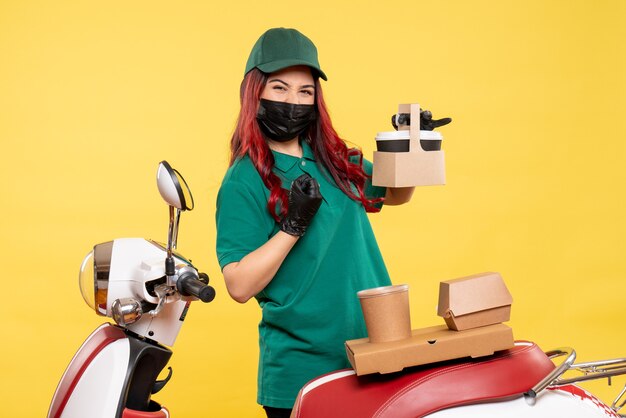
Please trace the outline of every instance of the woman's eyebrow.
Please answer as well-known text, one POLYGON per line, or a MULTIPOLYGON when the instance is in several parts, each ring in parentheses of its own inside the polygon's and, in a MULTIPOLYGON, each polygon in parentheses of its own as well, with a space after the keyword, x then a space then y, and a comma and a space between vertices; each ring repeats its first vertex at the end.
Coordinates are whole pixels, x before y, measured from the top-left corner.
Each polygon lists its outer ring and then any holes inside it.
MULTIPOLYGON (((281 83, 286 86, 289 87, 291 86, 286 82, 280 79, 271 79, 273 80, 269 80, 268 83, 277 82, 281 83)), ((311 88, 315 89, 315 86, 313 85, 304 85, 299 88, 311 88)))
POLYGON ((288 87, 289 87, 289 84, 282 80, 278 79, 273 79, 268 82, 268 83, 275 82, 279 82, 283 84, 288 87))

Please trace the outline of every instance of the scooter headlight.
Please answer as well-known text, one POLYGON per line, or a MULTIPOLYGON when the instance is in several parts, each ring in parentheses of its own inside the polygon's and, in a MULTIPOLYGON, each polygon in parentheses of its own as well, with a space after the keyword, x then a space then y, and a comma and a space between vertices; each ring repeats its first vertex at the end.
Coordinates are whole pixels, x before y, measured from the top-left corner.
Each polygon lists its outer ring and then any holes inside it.
POLYGON ((100 315, 107 316, 107 302, 109 275, 110 269, 113 241, 95 245, 93 250, 87 254, 81 266, 79 277, 79 286, 83 297, 86 303, 100 315))

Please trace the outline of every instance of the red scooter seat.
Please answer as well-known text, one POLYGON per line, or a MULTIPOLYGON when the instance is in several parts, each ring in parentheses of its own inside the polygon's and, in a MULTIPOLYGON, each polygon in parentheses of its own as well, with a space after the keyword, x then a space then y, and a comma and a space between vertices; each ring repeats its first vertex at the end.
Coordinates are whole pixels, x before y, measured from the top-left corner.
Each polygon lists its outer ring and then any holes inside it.
POLYGON ((398 373, 383 375, 376 374, 357 377, 353 370, 343 370, 324 375, 309 382, 301 390, 296 401, 292 417, 303 418, 323 417, 328 418, 363 417, 392 418, 418 418, 446 408, 474 403, 502 400, 519 396, 533 387, 555 367, 553 363, 538 346, 530 342, 518 341, 513 348, 499 352, 491 356, 477 359, 464 359, 410 368, 398 373))

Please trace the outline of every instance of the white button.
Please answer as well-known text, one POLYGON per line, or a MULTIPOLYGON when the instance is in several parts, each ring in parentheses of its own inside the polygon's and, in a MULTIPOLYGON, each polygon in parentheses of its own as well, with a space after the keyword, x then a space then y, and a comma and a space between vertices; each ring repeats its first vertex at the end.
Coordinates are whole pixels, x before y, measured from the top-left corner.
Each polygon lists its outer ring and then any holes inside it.
POLYGON ((304 166, 306 165, 306 162, 303 160, 302 159, 301 165, 304 166))

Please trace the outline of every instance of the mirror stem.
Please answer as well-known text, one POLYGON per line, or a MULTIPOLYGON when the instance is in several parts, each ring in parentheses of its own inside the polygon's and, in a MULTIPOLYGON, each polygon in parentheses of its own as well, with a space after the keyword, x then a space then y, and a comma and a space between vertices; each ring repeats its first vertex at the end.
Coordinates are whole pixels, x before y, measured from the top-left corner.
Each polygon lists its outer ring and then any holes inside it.
POLYGON ((170 258, 172 257, 172 251, 174 243, 175 229, 175 219, 174 208, 173 206, 169 206, 169 225, 168 236, 167 253, 167 257, 170 258))
POLYGON ((169 217, 170 219, 169 224, 168 237, 167 252, 167 256, 165 262, 165 273, 168 278, 174 276, 175 272, 175 268, 174 261, 172 255, 172 248, 174 244, 174 240, 176 224, 174 212, 174 207, 170 205, 169 208, 169 217))
POLYGON ((176 211, 176 215, 174 229, 173 237, 172 246, 173 249, 177 249, 177 239, 179 227, 180 215, 182 211, 181 210, 177 208, 176 211))

